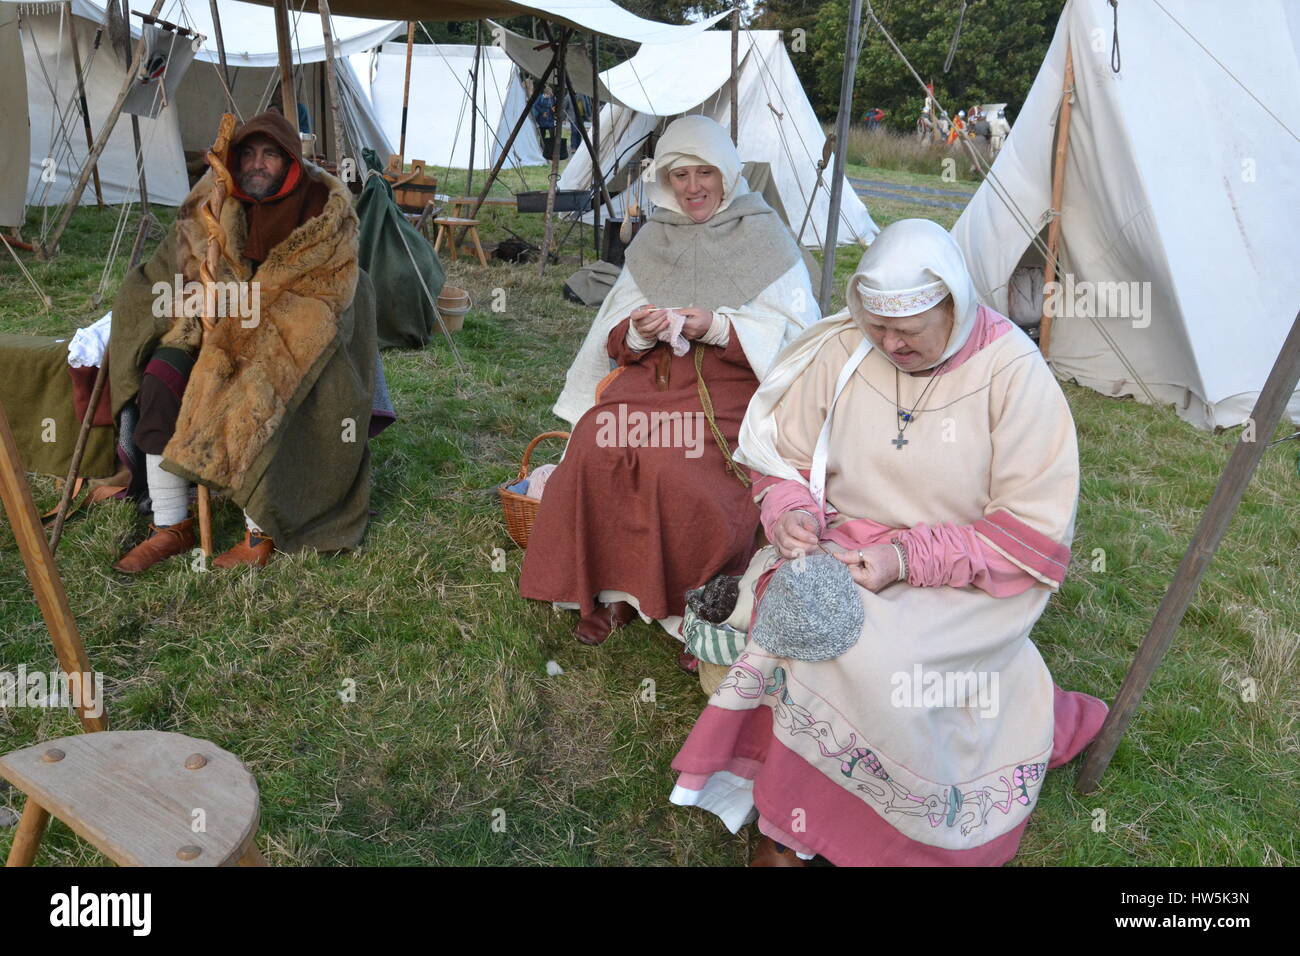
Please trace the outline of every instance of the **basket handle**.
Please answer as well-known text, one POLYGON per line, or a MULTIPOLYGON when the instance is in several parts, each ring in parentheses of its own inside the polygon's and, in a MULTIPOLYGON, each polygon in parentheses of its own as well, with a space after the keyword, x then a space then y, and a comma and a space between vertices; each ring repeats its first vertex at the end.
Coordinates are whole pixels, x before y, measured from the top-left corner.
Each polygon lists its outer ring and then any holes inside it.
POLYGON ((544 439, 557 437, 567 439, 570 437, 570 433, 561 431, 549 431, 541 434, 534 438, 528 445, 524 455, 516 481, 521 480, 527 476, 529 463, 532 454, 536 446, 544 439))

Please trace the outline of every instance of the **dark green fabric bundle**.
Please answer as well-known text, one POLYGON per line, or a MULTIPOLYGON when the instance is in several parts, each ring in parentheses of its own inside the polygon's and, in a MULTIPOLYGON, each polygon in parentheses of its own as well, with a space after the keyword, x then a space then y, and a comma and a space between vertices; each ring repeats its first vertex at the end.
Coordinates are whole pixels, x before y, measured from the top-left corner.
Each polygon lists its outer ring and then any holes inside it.
MULTIPOLYGON (((24 467, 30 472, 65 477, 80 428, 73 404, 73 383, 68 371, 68 338, 4 334, 0 338, 0 402, 6 411, 24 467)), ((113 474, 116 469, 114 450, 115 429, 110 426, 97 426, 90 429, 80 474, 87 477, 103 477, 113 474)))
MULTIPOLYGON (((359 265, 369 274, 374 285, 377 303, 376 321, 379 348, 422 348, 438 328, 435 308, 429 297, 438 297, 445 283, 445 272, 429 242, 405 218, 394 200, 392 186, 378 174, 369 176, 356 207, 359 222, 359 265), (420 275, 428 289, 427 296, 421 285, 420 275)), ((374 150, 366 149, 362 151, 368 166, 377 173, 381 168, 374 150)))

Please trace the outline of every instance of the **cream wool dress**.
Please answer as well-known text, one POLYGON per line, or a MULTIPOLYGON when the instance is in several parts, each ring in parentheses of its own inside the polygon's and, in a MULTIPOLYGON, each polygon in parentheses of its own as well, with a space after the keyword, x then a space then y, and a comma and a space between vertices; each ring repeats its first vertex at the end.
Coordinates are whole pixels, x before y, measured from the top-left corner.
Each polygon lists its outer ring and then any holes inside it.
MULTIPOLYGON (((857 645, 836 659, 810 662, 773 657, 751 640, 710 701, 673 767, 682 772, 672 801, 715 810, 733 831, 757 813, 762 830, 801 851, 822 853, 837 863, 870 861, 884 831, 896 830, 894 861, 950 862, 941 852, 971 850, 1012 834, 1008 859, 1033 808, 1053 750, 1058 691, 1029 633, 1065 572, 1080 480, 1075 432, 1065 397, 1034 343, 1002 317, 981 308, 982 335, 993 340, 938 377, 902 374, 876 349, 868 352, 839 395, 830 431, 825 483, 830 549, 865 547, 921 527, 915 537, 934 544, 964 525, 1001 558, 1001 567, 1028 574, 998 597, 978 587, 891 585, 876 593, 858 587, 866 619, 857 645), (912 692, 932 675, 982 675, 989 697, 956 707, 912 692), (912 409, 931 385, 898 447, 897 406, 912 409), (940 851, 938 858, 909 852, 907 841, 940 851)), ((789 465, 807 475, 840 373, 865 336, 851 321, 829 338, 775 406, 775 450, 789 465)), ((771 546, 756 554, 750 570, 777 564, 771 546)), ((915 550, 912 576, 927 573, 924 545, 915 550)))

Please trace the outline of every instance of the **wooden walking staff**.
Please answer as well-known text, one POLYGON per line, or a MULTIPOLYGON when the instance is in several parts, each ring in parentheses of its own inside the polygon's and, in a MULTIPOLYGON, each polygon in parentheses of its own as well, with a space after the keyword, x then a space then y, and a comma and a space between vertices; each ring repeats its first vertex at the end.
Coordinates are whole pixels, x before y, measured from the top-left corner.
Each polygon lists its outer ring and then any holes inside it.
MULTIPOLYGON (((79 682, 90 680, 91 667, 54 558, 47 544, 18 450, 4 408, 0 404, 0 495, 17 543, 38 605, 51 637, 60 667, 69 677, 76 675, 79 682)), ((84 692, 78 695, 77 705, 83 729, 87 732, 108 730, 106 714, 93 714, 84 692)))
MULTIPOLYGON (((216 279, 216 270, 222 257, 229 255, 225 251, 226 237, 220 218, 226 196, 233 191, 233 180, 224 160, 235 126, 235 116, 226 112, 221 119, 215 142, 207 153, 207 161, 213 172, 213 189, 199 213, 209 234, 205 260, 200 264, 200 277, 204 286, 204 305, 216 302, 211 288, 216 279)), ((210 558, 213 552, 210 498, 208 487, 199 482, 197 489, 197 499, 200 534, 200 546, 205 557, 210 558)), ((216 317, 204 314, 200 319, 203 327, 200 354, 208 334, 215 326, 216 317)))
POLYGON ((1253 424, 1252 441, 1239 440, 1204 513, 1200 523, 1127 674, 1120 691, 1098 735, 1087 752, 1076 781, 1076 789, 1083 794, 1094 792, 1143 696, 1201 582, 1263 454, 1300 379, 1300 313, 1296 314, 1289 334, 1266 381, 1248 421, 1253 424))
POLYGON ((56 552, 74 493, 90 430, 99 405, 102 393, 108 379, 108 368, 109 355, 106 347, 95 377, 87 408, 81 423, 49 541, 49 548, 52 556, 56 552))

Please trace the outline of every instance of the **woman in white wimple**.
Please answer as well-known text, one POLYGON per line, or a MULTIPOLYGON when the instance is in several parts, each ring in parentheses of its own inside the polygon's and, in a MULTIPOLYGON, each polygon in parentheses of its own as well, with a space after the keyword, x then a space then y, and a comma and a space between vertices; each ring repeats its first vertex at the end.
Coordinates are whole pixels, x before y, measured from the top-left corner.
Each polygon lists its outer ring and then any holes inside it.
POLYGON ((756 553, 741 589, 758 598, 748 645, 718 687, 672 766, 680 773, 672 800, 714 811, 733 832, 755 818, 763 835, 756 865, 795 865, 817 853, 838 865, 998 865, 1014 856, 1047 770, 1074 757, 1097 733, 1107 708, 1099 699, 1058 689, 1030 637, 1032 628, 1067 572, 1079 484, 1076 436, 1066 399, 1035 344, 1003 316, 978 304, 961 251, 947 231, 927 220, 902 220, 884 228, 847 284, 848 309, 811 327, 787 349, 756 394, 743 422, 738 457, 754 470, 754 493, 771 546, 756 553), (782 561, 827 549, 847 566, 863 609, 857 642, 822 659, 781 658, 755 640, 765 619, 785 620, 792 591, 771 586, 781 600, 766 608, 766 590, 782 561), (952 700, 953 676, 971 693, 952 700))
MULTIPOLYGON (((649 194, 657 207, 627 250, 625 268, 606 298, 570 370, 554 411, 575 425, 563 461, 547 481, 521 573, 521 595, 579 609, 576 638, 594 646, 637 615, 658 622, 678 639, 686 592, 718 574, 740 574, 752 554, 759 515, 748 492, 746 471, 729 460, 748 401, 783 347, 819 316, 802 256, 786 224, 743 180, 739 155, 723 127, 705 116, 687 116, 673 122, 659 140, 649 194), (613 366, 621 370, 596 398, 596 388, 613 366), (627 434, 609 427, 627 422, 627 434)), ((678 663, 692 670, 696 660, 684 652, 678 663)))

